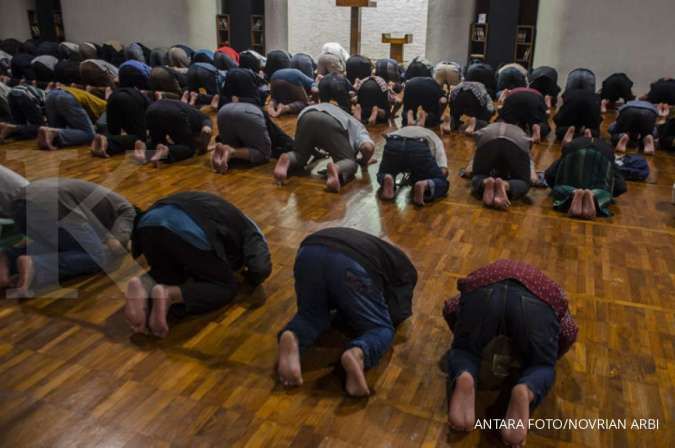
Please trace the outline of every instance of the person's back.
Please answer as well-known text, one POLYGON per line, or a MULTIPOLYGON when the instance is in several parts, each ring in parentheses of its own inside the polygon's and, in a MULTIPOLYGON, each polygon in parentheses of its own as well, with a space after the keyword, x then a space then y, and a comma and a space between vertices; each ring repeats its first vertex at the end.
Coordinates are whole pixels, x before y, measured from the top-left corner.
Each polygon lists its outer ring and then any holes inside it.
POLYGON ((599 132, 599 128, 602 121, 601 108, 601 99, 599 95, 588 90, 582 89, 567 90, 563 95, 563 103, 555 117, 554 121, 557 127, 556 132, 559 138, 564 134, 561 128, 573 126, 580 131, 582 127, 591 130, 596 137, 599 132))
POLYGON ((430 64, 425 60, 419 57, 417 57, 411 61, 406 70, 404 76, 406 82, 418 77, 427 78, 432 78, 432 68, 430 64))
POLYGON ((403 75, 403 70, 399 63, 393 59, 387 58, 377 60, 375 66, 375 74, 383 79, 388 82, 398 83, 401 82, 403 75))
POLYGON ((330 73, 321 80, 318 85, 319 93, 319 97, 322 102, 329 102, 334 101, 344 110, 350 114, 351 108, 351 99, 354 92, 353 86, 351 84, 344 75, 336 73, 330 73))
POLYGON ((596 92, 596 78, 594 73, 590 69, 582 68, 578 68, 573 70, 568 74, 566 83, 565 90, 583 89, 588 90, 592 92, 596 92))
POLYGON ((290 68, 294 68, 299 70, 307 76, 311 78, 314 78, 317 67, 317 63, 311 55, 304 53, 296 53, 291 60, 290 68))
POLYGON ((280 50, 272 50, 267 54, 266 59, 266 63, 264 69, 265 77, 269 80, 274 73, 274 72, 283 68, 289 68, 291 65, 291 58, 287 51, 280 50))
POLYGON ((495 100, 497 86, 496 79, 496 75, 494 69, 489 64, 481 62, 475 62, 467 66, 465 76, 465 81, 470 81, 479 82, 483 84, 490 95, 495 100))
POLYGON ((542 66, 533 70, 529 76, 530 87, 539 91, 543 96, 549 96, 555 101, 551 102, 555 105, 557 101, 557 98, 561 90, 558 84, 558 73, 554 68, 547 66, 542 66))
POLYGON ((675 79, 671 78, 663 78, 651 84, 650 90, 646 96, 646 100, 654 104, 665 103, 672 106, 675 105, 675 79))
POLYGON ((364 79, 368 77, 372 74, 373 70, 373 65, 370 59, 360 55, 352 55, 346 62, 346 74, 347 78, 352 84, 358 79, 364 79))

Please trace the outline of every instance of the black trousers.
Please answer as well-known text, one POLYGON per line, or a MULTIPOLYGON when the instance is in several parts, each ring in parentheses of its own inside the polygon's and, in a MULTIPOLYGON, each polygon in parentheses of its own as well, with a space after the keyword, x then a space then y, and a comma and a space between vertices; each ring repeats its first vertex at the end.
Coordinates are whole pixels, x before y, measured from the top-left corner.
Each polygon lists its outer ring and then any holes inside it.
POLYGON ((113 155, 120 154, 126 151, 133 150, 135 141, 138 140, 146 141, 146 130, 145 109, 143 104, 138 99, 126 92, 117 90, 109 97, 107 105, 107 124, 108 154, 113 155), (125 135, 121 135, 124 130, 125 135))
POLYGON ((44 123, 43 113, 38 104, 33 101, 25 94, 13 89, 8 96, 8 101, 11 112, 13 123, 17 125, 17 129, 12 137, 19 140, 26 140, 36 138, 38 133, 39 127, 44 123))
POLYGON ((477 196, 482 196, 484 188, 483 180, 488 177, 497 177, 501 178, 509 183, 509 198, 517 199, 527 194, 531 186, 530 173, 531 168, 529 155, 512 143, 502 139, 496 139, 486 144, 477 150, 473 160, 472 192, 477 196))
POLYGON ((403 104, 403 111, 402 122, 403 126, 408 126, 407 115, 408 111, 412 109, 415 119, 417 119, 417 110, 420 105, 427 114, 426 127, 434 127, 439 125, 443 111, 439 102, 441 98, 442 93, 437 83, 432 78, 414 78, 406 83, 403 104))
POLYGON ((196 152, 195 141, 200 131, 193 133, 190 123, 186 114, 173 108, 168 108, 157 102, 146 112, 146 123, 149 133, 149 141, 148 150, 154 151, 158 144, 163 144, 169 147, 169 154, 166 160, 169 163, 175 163, 192 157, 196 152), (169 143, 167 136, 170 138, 173 143, 169 143))
POLYGON ((629 135, 631 141, 636 142, 640 142, 646 135, 653 135, 657 119, 657 115, 649 110, 637 108, 629 108, 622 111, 619 115, 615 124, 609 127, 609 131, 612 136, 612 142, 615 146, 620 139, 621 135, 625 133, 629 135))
POLYGON ((479 121, 489 122, 492 115, 487 108, 482 106, 480 102, 472 92, 466 90, 459 93, 451 105, 452 127, 454 130, 459 129, 461 122, 461 116, 466 115, 470 117, 475 117, 479 121))
POLYGON ((206 251, 196 248, 182 239, 180 235, 161 227, 146 227, 138 229, 138 239, 150 269, 143 281, 146 287, 154 283, 180 287, 184 304, 172 307, 171 312, 179 316, 187 314, 200 314, 209 312, 222 307, 232 301, 237 291, 237 285, 232 272, 227 262, 219 258, 214 251, 206 251))

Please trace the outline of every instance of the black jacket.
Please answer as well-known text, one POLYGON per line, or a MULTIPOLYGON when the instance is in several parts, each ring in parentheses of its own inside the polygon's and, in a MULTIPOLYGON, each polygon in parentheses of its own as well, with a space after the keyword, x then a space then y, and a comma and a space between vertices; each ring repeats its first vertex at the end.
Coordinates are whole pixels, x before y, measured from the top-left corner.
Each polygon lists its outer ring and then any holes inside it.
POLYGON ((321 230, 310 235, 301 243, 301 247, 312 245, 321 245, 341 252, 359 263, 381 287, 388 305, 390 316, 395 327, 412 315, 412 305, 413 293, 417 280, 417 272, 412 263, 403 251, 379 238, 356 229, 335 227, 321 230))
MULTIPOLYGON (((244 275, 249 283, 257 285, 263 282, 270 274, 272 269, 270 253, 266 240, 254 222, 233 205, 216 195, 204 192, 180 192, 167 197, 156 202, 149 210, 160 205, 171 205, 179 207, 197 222, 206 234, 209 242, 220 259, 226 262, 233 271, 237 271, 245 267, 244 275)), ((137 258, 144 252, 135 230, 132 236, 133 257, 137 258)), ((143 216, 139 215, 136 222, 143 216)))

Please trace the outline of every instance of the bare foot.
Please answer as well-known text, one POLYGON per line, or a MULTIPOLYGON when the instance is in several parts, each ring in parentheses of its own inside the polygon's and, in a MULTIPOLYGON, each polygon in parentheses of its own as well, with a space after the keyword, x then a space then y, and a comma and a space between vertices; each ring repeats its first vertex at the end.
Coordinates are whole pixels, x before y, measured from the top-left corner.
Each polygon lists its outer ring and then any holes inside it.
POLYGON ((166 337, 169 332, 169 328, 167 320, 168 313, 171 303, 169 293, 166 287, 162 285, 155 285, 151 291, 152 308, 149 320, 149 326, 152 333, 156 336, 162 338, 166 337))
POLYGON ((199 94, 196 92, 190 92, 190 96, 189 103, 190 105, 195 106, 196 104, 197 98, 198 100, 199 94))
POLYGON ((450 401, 449 406, 449 426, 453 429, 459 431, 473 431, 476 422, 475 413, 475 389, 474 380, 471 374, 467 372, 463 372, 457 377, 450 401))
POLYGON ((32 281, 34 277, 34 267, 32 258, 27 255, 22 255, 17 258, 18 279, 16 289, 13 291, 12 298, 27 298, 32 296, 32 292, 30 289, 32 281))
POLYGON ((208 151, 208 147, 211 140, 212 133, 212 129, 208 126, 204 126, 201 130, 198 143, 197 153, 201 155, 206 153, 208 151))
POLYGON ((39 147, 44 150, 57 150, 58 148, 53 144, 56 136, 56 131, 51 128, 45 127, 41 127, 38 132, 38 139, 37 139, 39 147))
POLYGON ((418 110, 418 115, 417 113, 418 118, 417 125, 421 127, 425 127, 427 118, 427 114, 425 110, 421 107, 419 107, 418 110))
POLYGON ((583 212, 582 213, 584 219, 591 220, 595 218, 597 213, 596 211, 595 200, 593 194, 591 190, 586 189, 583 196, 582 207, 583 212))
POLYGON ((644 154, 649 155, 654 155, 655 153, 655 147, 654 138, 652 135, 648 135, 643 139, 644 145, 644 154))
POLYGON ((477 118, 475 117, 469 117, 468 122, 468 124, 465 129, 464 132, 469 135, 473 135, 475 133, 477 124, 477 118))
POLYGON ((128 283, 126 294, 126 302, 124 312, 126 318, 134 333, 145 333, 148 307, 148 295, 139 277, 132 277, 128 283))
POLYGON ((501 429, 502 440, 507 446, 516 447, 521 447, 525 445, 528 423, 530 414, 529 410, 530 404, 534 399, 534 395, 527 385, 519 384, 513 388, 507 411, 505 415, 505 420, 509 421, 513 421, 516 428, 501 429))
POLYGON ((415 183, 414 188, 414 192, 413 201, 415 205, 420 206, 424 206, 425 202, 424 203, 424 198, 428 185, 428 180, 422 180, 415 183))
POLYGON ((357 103, 357 104, 354 105, 352 109, 352 114, 358 121, 362 121, 362 109, 361 105, 357 103))
POLYGON ((326 187, 329 192, 339 193, 341 188, 340 178, 339 175, 339 171, 336 165, 331 161, 327 166, 327 172, 326 187))
POLYGON ((184 103, 189 103, 190 93, 189 91, 184 91, 182 95, 180 100, 184 103))
POLYGON ((495 195, 495 179, 491 177, 484 179, 483 183, 484 187, 483 198, 484 205, 488 207, 493 207, 494 203, 495 195))
POLYGON ((593 135, 591 129, 585 129, 584 132, 584 136, 587 138, 592 139, 593 137, 593 135))
POLYGON ((267 112, 270 117, 274 118, 278 118, 279 115, 275 106, 274 107, 272 103, 270 103, 267 108, 267 112))
POLYGON ((607 99, 603 99, 601 102, 601 113, 606 113, 608 109, 608 101, 607 99))
POLYGON ((14 125, 7 123, 0 123, 0 144, 4 143, 5 139, 11 135, 16 129, 17 127, 14 125))
POLYGON ((279 342, 279 356, 277 370, 279 380, 284 387, 296 387, 303 384, 299 348, 297 338, 292 332, 287 330, 282 333, 279 342))
POLYGON ((155 152, 152 157, 150 161, 154 164, 155 168, 159 168, 160 162, 168 157, 169 149, 166 145, 160 144, 156 146, 155 152))
POLYGON ((230 153, 228 146, 220 143, 217 143, 214 151, 211 157, 211 161, 212 169, 217 173, 221 174, 226 173, 229 167, 228 165, 230 153))
POLYGON ((218 94, 214 95, 210 104, 210 105, 213 109, 217 111, 219 106, 220 98, 218 94))
POLYGON ((575 218, 583 218, 583 205, 584 189, 576 189, 573 193, 573 198, 570 206, 568 210, 568 216, 575 218))
POLYGON ((564 146, 570 143, 574 138, 574 134, 575 136, 576 129, 574 126, 570 126, 564 135, 563 139, 562 140, 561 145, 564 146))
POLYGON ((509 208, 511 204, 508 196, 509 184, 505 181, 498 177, 495 182, 495 189, 494 208, 501 210, 505 210, 509 208))
POLYGON ((544 98, 547 109, 549 112, 552 108, 552 98, 550 95, 546 95, 544 98))
POLYGON ((619 141, 616 146, 615 151, 618 153, 624 153, 626 152, 626 148, 629 141, 629 135, 624 133, 625 134, 622 134, 619 141))
POLYGON ((146 155, 146 150, 147 148, 145 143, 140 140, 135 141, 133 157, 135 161, 141 164, 145 164, 147 162, 146 155))
POLYGON ((537 143, 541 142, 541 127, 539 124, 536 124, 532 125, 532 139, 533 143, 537 143))
POLYGON ((276 181, 279 185, 283 185, 287 178, 288 170, 290 166, 290 160, 289 155, 285 153, 281 154, 274 169, 273 174, 276 181))
POLYGON ((407 112, 407 121, 408 125, 412 125, 411 126, 415 124, 414 114, 413 110, 409 109, 407 112))
POLYGON ((395 183, 394 178, 390 174, 386 174, 383 179, 380 196, 383 200, 393 200, 395 193, 395 183))
POLYGON ((100 134, 96 134, 91 146, 91 152, 93 156, 97 157, 106 158, 110 157, 107 151, 108 143, 107 139, 104 135, 100 134))
POLYGON ((370 395, 370 393, 365 376, 364 369, 364 355, 362 350, 356 346, 342 353, 341 359, 341 363, 347 375, 345 387, 348 395, 354 397, 364 397, 370 395))

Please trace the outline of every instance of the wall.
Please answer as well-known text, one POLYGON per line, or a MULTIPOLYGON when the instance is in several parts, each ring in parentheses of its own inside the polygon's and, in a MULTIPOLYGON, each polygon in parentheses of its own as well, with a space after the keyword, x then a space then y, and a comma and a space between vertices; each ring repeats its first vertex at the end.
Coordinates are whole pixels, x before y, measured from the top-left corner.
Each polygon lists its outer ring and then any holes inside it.
POLYGON ((27 40, 31 37, 27 14, 27 10, 31 9, 35 9, 35 0, 0 0, 0 38, 4 39, 9 38, 15 38, 21 41, 27 40))
POLYGON ((566 74, 575 67, 588 67, 596 73, 599 86, 603 79, 615 72, 624 72, 635 82, 634 93, 641 94, 647 91, 651 82, 663 76, 675 76, 675 59, 673 51, 675 32, 672 0, 611 0, 599 1, 577 0, 540 0, 538 23, 538 32, 534 65, 550 65, 557 68, 561 76, 561 86, 564 86, 566 74))
POLYGON ((470 25, 474 20, 474 12, 475 6, 473 1, 461 0, 429 0, 427 36, 426 41, 426 54, 428 59, 433 62, 444 60, 457 62, 464 65, 468 58, 468 40, 470 25))
MULTIPOLYGON (((425 53, 428 0, 378 0, 376 8, 362 8, 362 36, 361 53, 375 59, 389 56, 389 45, 381 43, 381 33, 390 33, 396 37, 409 33, 413 33, 413 43, 406 45, 404 59, 409 60, 425 53)), ((289 51, 294 52, 306 52, 317 57, 324 43, 334 41, 339 42, 344 48, 349 49, 350 12, 348 8, 335 6, 335 0, 289 0, 288 5, 289 29, 289 51)))
POLYGON ((77 42, 87 41, 102 42, 110 40, 119 40, 124 44, 139 40, 149 47, 166 46, 183 43, 195 48, 216 48, 216 38, 215 17, 217 13, 217 0, 61 0, 65 31, 67 40, 77 42))

